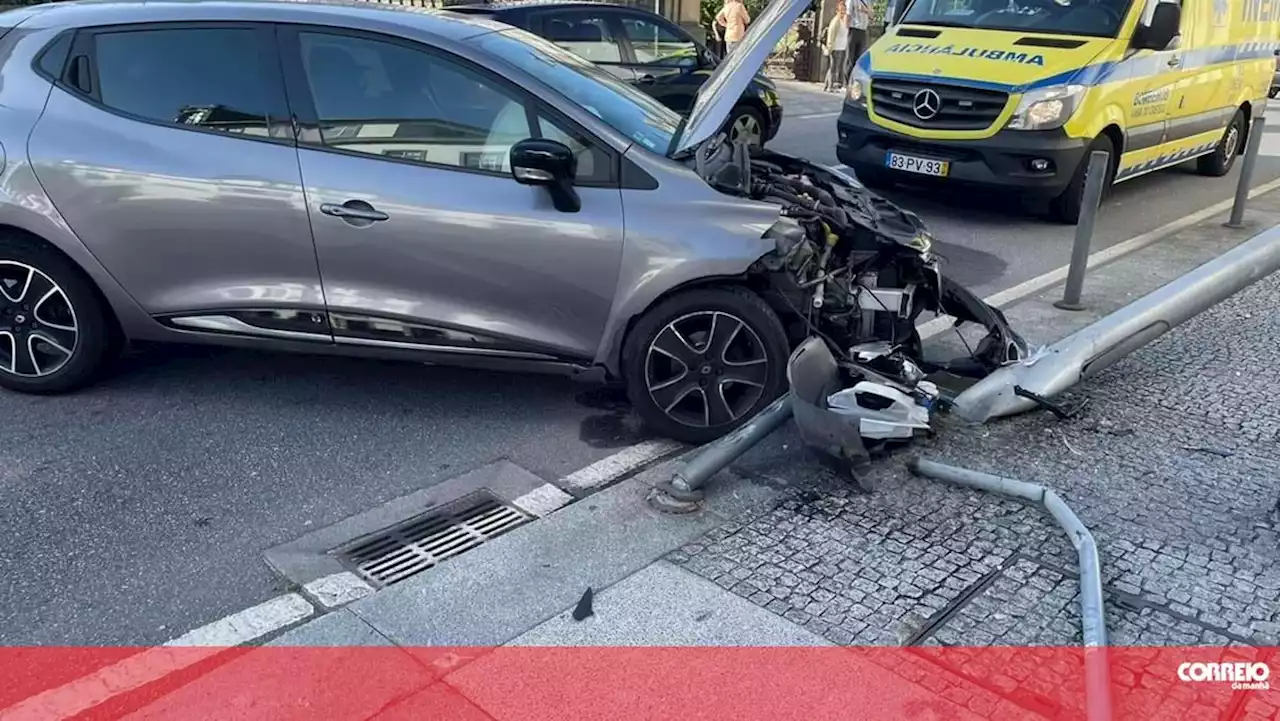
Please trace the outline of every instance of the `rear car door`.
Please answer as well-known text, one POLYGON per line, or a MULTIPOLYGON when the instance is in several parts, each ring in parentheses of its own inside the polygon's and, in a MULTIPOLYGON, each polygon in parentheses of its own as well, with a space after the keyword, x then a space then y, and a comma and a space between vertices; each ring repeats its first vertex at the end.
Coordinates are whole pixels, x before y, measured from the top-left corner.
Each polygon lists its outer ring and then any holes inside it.
POLYGON ((29 152, 36 174, 63 218, 93 253, 145 309, 174 327, 305 338, 331 342, 322 317, 324 304, 272 26, 247 23, 152 23, 82 29, 74 34, 68 56, 31 138, 29 152))
POLYGON ((701 48, 692 38, 675 26, 658 17, 638 12, 621 10, 613 13, 612 18, 625 45, 624 49, 637 83, 647 92, 675 111, 686 114, 690 111, 699 89, 709 76, 711 68, 705 67, 701 48))
POLYGON ((604 7, 587 9, 577 8, 531 12, 527 17, 528 29, 539 35, 609 71, 613 75, 626 82, 633 83, 638 79, 628 63, 622 41, 615 26, 609 21, 612 11, 604 7))
POLYGON ((611 306, 621 256, 623 227, 617 156, 506 79, 438 48, 384 35, 329 29, 285 28, 281 35, 290 99, 300 125, 299 155, 324 287, 338 343, 387 346, 443 353, 541 359, 588 359, 594 356, 611 306), (580 213, 556 211, 546 189, 518 184, 510 175, 509 149, 532 135, 561 141, 577 152, 580 213))

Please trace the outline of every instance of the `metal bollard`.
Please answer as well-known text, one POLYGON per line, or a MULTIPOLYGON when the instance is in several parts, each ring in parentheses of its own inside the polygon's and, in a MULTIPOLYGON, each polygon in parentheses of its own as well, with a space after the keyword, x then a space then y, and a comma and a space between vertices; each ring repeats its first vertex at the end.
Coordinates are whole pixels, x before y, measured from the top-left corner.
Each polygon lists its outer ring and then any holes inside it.
POLYGON ((1085 306, 1080 303, 1083 285, 1096 218, 1107 177, 1110 160, 1110 154, 1104 151, 1094 151, 1090 155, 1080 217, 1077 224, 1071 259, 1063 298, 1053 304, 1060 309, 1074 311, 1083 310, 1085 306))
POLYGON ((744 425, 731 433, 701 448, 678 470, 673 475, 671 481, 657 485, 649 497, 650 506, 666 512, 685 513, 696 510, 698 501, 703 498, 702 486, 713 476, 745 453, 758 442, 778 428, 791 416, 791 395, 789 391, 770 404, 744 425))
POLYGON ((1243 221, 1256 161, 1265 130, 1266 121, 1265 117, 1259 117, 1252 123, 1237 189, 1230 217, 1225 227, 1237 229, 1245 228, 1243 221))

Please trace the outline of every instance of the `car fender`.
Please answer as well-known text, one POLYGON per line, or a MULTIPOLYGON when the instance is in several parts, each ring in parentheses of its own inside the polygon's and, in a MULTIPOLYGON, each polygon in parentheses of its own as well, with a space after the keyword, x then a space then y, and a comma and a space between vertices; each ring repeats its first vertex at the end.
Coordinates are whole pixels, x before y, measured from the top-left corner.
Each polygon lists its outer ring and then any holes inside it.
POLYGON ((626 232, 615 297, 594 361, 614 376, 619 375, 621 348, 631 322, 672 291, 708 280, 742 277, 756 261, 774 249, 774 241, 764 237, 780 216, 780 206, 715 191, 691 169, 634 148, 627 155, 659 181, 657 190, 623 190, 626 232))

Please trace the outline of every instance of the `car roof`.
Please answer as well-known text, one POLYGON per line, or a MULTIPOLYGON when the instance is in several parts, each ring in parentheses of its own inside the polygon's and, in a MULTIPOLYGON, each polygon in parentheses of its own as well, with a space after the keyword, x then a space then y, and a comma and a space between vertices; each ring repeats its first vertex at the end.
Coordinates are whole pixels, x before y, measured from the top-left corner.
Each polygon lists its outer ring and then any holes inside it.
POLYGON ((46 28, 66 28, 131 23, 201 21, 293 22, 357 28, 396 26, 443 39, 461 40, 505 27, 482 19, 438 9, 420 8, 359 0, 214 0, 73 0, 16 9, 0 14, 0 26, 5 17, 28 17, 23 27, 46 28))

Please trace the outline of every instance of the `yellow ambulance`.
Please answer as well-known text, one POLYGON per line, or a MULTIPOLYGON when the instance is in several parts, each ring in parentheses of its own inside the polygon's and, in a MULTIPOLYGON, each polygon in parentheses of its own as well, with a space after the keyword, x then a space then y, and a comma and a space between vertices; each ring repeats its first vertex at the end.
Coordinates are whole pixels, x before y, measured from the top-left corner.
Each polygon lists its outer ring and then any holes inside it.
POLYGON ((1280 0, 914 0, 899 14, 900 19, 860 58, 850 79, 838 125, 838 157, 870 188, 909 179, 952 186, 982 186, 1048 198, 1054 217, 1073 224, 1078 219, 1090 150, 1106 150, 1112 157, 1108 185, 1194 159, 1201 174, 1226 175, 1245 146, 1252 120, 1264 114, 1280 42, 1280 0))

